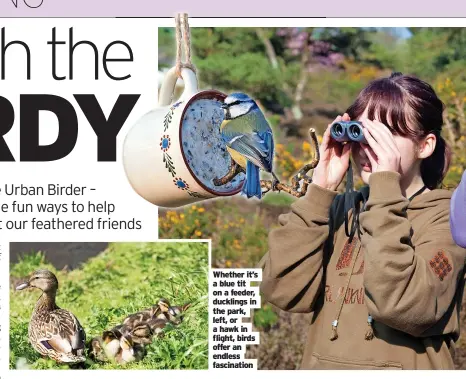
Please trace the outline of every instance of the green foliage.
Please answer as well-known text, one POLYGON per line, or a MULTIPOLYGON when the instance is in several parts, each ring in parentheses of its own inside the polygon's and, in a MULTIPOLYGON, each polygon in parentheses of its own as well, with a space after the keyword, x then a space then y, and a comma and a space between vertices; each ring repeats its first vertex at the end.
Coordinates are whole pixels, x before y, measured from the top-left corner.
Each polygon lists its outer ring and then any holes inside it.
POLYGON ((325 28, 317 28, 314 32, 314 38, 326 41, 333 45, 335 51, 342 53, 348 58, 357 59, 362 58, 363 54, 371 45, 370 34, 373 29, 362 28, 358 27, 344 27, 340 28, 336 27, 329 27, 325 28))
POLYGON ((281 206, 288 206, 295 202, 296 198, 286 193, 280 192, 281 193, 269 192, 264 197, 262 201, 265 205, 266 204, 281 206))
POLYGON ((404 69, 427 80, 434 80, 439 74, 444 73, 459 62, 464 66, 466 59, 466 32, 464 28, 410 28, 414 35, 408 40, 407 47, 406 61, 404 69))
POLYGON ((399 39, 396 34, 394 34, 390 28, 382 28, 368 36, 369 41, 371 42, 366 51, 362 52, 360 56, 363 56, 365 61, 382 69, 384 68, 389 69, 392 71, 400 71, 403 65, 406 52, 406 41, 399 39))
MULTIPOLYGON (((141 361, 122 366, 111 363, 99 363, 88 360, 85 368, 92 369, 207 369, 208 349, 208 244, 191 242, 187 243, 113 243, 101 254, 85 263, 82 268, 69 272, 58 272, 49 265, 45 265, 56 274, 60 284, 57 299, 57 305, 73 312, 81 322, 87 334, 87 343, 107 329, 118 325, 126 315, 152 306, 161 297, 168 298, 175 306, 189 302, 193 304, 186 313, 183 323, 176 327, 167 327, 164 338, 154 341, 147 349, 147 354, 141 361)), ((48 359, 41 358, 28 342, 28 326, 34 305, 40 295, 38 290, 28 290, 17 292, 12 289, 10 293, 10 368, 24 365, 24 358, 31 369, 68 369, 68 365, 59 365, 48 359)), ((44 261, 34 256, 25 257, 23 261, 11 267, 12 276, 27 274, 37 268, 44 267, 44 261), (29 262, 27 267, 24 262, 29 262)))
POLYGON ((276 324, 278 320, 278 316, 272 309, 270 305, 265 305, 259 309, 254 312, 254 324, 257 328, 261 329, 266 330, 270 328, 276 324))
POLYGON ((194 61, 198 69, 203 82, 208 84, 214 88, 217 88, 227 92, 234 91, 239 91, 247 93, 260 101, 286 103, 286 98, 281 89, 281 79, 278 71, 273 69, 268 60, 263 53, 247 52, 238 56, 216 53, 211 55, 204 59, 198 58, 194 61))
POLYGON ((270 193, 266 194, 262 200, 263 203, 266 204, 282 206, 288 206, 292 204, 296 201, 296 198, 284 192, 277 193, 275 192, 268 192, 270 193))
POLYGON ((175 32, 173 28, 158 28, 158 42, 159 50, 158 48, 159 69, 168 68, 174 65, 175 61, 175 57, 174 53, 176 48, 174 36, 174 32, 175 32))

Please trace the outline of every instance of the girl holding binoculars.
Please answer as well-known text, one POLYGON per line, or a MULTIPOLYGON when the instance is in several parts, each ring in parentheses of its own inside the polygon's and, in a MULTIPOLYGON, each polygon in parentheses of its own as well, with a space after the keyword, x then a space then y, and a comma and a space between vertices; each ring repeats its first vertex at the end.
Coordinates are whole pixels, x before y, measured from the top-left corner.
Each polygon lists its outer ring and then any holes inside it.
POLYGON ((313 174, 313 181, 306 194, 291 206, 291 213, 279 217, 280 226, 269 233, 269 252, 263 258, 263 275, 261 290, 265 299, 285 311, 313 314, 301 369, 454 369, 454 345, 459 336, 459 313, 464 285, 464 268, 466 250, 454 243, 449 223, 451 191, 438 188, 449 166, 450 150, 441 135, 443 104, 430 85, 412 76, 395 73, 389 77, 372 81, 360 94, 344 115, 334 121, 361 121, 366 143, 350 142, 343 144, 331 138, 330 125, 325 132, 320 149, 321 159, 313 174), (336 192, 350 165, 350 154, 366 186, 354 193, 352 208, 348 208, 347 197, 336 192), (355 227, 348 234, 345 219, 355 227))

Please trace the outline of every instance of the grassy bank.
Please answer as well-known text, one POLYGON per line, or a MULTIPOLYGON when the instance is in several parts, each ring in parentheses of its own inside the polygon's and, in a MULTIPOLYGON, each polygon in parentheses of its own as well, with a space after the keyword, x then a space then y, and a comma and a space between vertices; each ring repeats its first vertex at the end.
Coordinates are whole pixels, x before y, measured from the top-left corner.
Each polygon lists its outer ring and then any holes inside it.
POLYGON ((94 369, 208 369, 208 245, 203 243, 191 243, 113 243, 104 251, 84 264, 78 269, 68 272, 58 271, 45 261, 43 255, 39 252, 25 256, 21 261, 11 267, 10 312, 10 368, 15 368, 25 360, 28 367, 34 369, 58 368, 67 369, 68 365, 59 365, 48 359, 41 358, 28 342, 27 329, 34 305, 40 295, 40 290, 14 291, 14 285, 38 268, 47 268, 56 274, 60 284, 57 297, 57 305, 73 312, 80 321, 86 332, 88 341, 121 322, 126 315, 151 306, 161 297, 168 298, 175 306, 189 302, 193 304, 186 314, 184 322, 176 328, 168 327, 164 338, 152 343, 147 349, 147 354, 141 361, 122 366, 110 363, 101 364, 88 360, 85 367, 94 369))

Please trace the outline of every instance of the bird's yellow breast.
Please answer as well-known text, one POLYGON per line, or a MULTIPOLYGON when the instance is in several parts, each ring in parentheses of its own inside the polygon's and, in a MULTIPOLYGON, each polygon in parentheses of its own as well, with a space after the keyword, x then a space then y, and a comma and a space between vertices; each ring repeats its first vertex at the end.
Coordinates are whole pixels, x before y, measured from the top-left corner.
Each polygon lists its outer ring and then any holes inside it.
MULTIPOLYGON (((237 164, 246 169, 247 163, 247 162, 246 158, 235 150, 227 146, 227 150, 232 158, 237 164)), ((224 120, 219 128, 222 129, 231 121, 229 120, 224 120)))
POLYGON ((227 146, 227 149, 231 156, 234 161, 239 165, 244 168, 246 168, 247 162, 246 158, 235 150, 227 146))

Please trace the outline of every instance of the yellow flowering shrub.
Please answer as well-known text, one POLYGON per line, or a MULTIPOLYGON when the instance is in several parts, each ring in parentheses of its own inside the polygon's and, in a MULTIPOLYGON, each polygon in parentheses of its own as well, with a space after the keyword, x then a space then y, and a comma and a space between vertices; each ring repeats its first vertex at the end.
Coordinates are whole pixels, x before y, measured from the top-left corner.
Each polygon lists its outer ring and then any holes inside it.
MULTIPOLYGON (((276 144, 276 153, 275 164, 279 177, 285 181, 287 181, 299 171, 303 166, 311 161, 315 157, 315 152, 311 144, 306 140, 296 147, 297 144, 286 147, 282 144, 276 144)), ((322 141, 322 136, 317 136, 319 146, 322 141)))
POLYGON ((201 205, 193 205, 177 210, 160 211, 159 218, 159 238, 166 239, 212 239, 212 262, 215 267, 249 267, 256 264, 265 253, 267 249, 267 241, 268 231, 261 216, 249 210, 240 211, 236 205, 225 201, 206 202, 205 207, 201 205))

